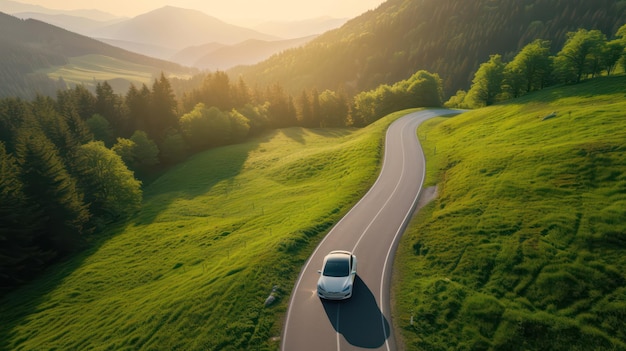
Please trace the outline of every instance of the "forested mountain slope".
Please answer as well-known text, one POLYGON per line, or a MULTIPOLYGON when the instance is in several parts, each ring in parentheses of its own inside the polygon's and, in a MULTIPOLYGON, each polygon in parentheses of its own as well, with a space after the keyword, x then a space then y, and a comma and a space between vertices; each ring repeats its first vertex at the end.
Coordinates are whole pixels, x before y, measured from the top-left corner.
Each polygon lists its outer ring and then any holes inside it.
POLYGON ((35 93, 50 94, 55 94, 57 89, 63 85, 48 78, 41 70, 56 66, 61 66, 67 64, 70 58, 88 55, 99 55, 134 64, 153 68, 157 72, 161 71, 173 73, 189 73, 190 70, 179 65, 126 51, 87 37, 35 20, 22 20, 0 12, 0 96, 7 96, 32 97, 35 93))
POLYGON ((491 54, 500 53, 506 59, 536 38, 551 40, 554 48, 562 47, 567 32, 580 28, 598 29, 610 37, 626 20, 626 0, 518 0, 512 1, 476 0, 389 0, 376 9, 348 22, 340 29, 328 32, 303 48, 291 50, 254 66, 237 68, 230 71, 233 76, 243 75, 245 80, 263 85, 278 81, 293 94, 316 86, 318 90, 342 88, 351 93, 371 89, 377 86, 405 79, 415 72, 422 69, 438 74, 443 78, 445 94, 452 95, 459 89, 467 89, 479 64, 486 61, 491 54))

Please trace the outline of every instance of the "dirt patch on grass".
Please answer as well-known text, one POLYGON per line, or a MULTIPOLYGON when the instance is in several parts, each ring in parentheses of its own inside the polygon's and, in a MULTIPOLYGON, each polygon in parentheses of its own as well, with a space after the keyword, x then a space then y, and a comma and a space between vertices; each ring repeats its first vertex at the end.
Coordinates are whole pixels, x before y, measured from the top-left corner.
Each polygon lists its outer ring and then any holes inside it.
POLYGON ((422 190, 419 197, 416 209, 417 213, 420 209, 433 200, 438 196, 438 189, 436 185, 434 186, 429 187, 422 189, 422 190))

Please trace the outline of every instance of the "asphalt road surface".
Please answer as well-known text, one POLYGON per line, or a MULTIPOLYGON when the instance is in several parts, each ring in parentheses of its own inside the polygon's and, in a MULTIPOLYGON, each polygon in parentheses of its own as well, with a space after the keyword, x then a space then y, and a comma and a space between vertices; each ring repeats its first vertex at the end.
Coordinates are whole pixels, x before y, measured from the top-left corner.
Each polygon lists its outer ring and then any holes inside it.
POLYGON ((369 191, 329 233, 316 249, 305 265, 293 290, 282 336, 282 351, 379 350, 397 350, 392 330, 389 295, 391 270, 394 254, 398 241, 413 213, 422 188, 425 172, 425 162, 422 149, 416 136, 416 129, 422 121, 435 116, 459 113, 459 111, 438 109, 421 111, 406 115, 392 123, 386 135, 384 162, 378 179, 369 191), (338 302, 322 300, 316 295, 316 286, 323 259, 328 252, 339 249, 353 251, 359 260, 352 299, 338 302))

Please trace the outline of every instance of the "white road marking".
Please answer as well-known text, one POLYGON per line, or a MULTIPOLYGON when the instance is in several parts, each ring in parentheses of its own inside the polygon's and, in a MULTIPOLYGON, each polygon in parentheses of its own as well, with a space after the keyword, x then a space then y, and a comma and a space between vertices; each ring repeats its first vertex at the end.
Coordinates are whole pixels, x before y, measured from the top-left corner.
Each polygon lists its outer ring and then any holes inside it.
MULTIPOLYGON (((403 220, 397 230, 389 248, 386 256, 381 277, 381 284, 379 294, 380 299, 381 321, 385 339, 386 349, 390 351, 389 338, 390 337, 385 326, 384 305, 384 287, 383 283, 386 275, 387 263, 392 253, 392 250, 416 205, 420 193, 422 189, 423 184, 421 184, 411 206, 407 211, 403 220)), ((337 223, 323 239, 318 245, 307 261, 301 273, 307 271, 312 260, 328 238, 330 237, 335 228, 339 226, 342 221, 363 202, 377 185, 381 179, 380 175, 368 191, 337 223)), ((304 275, 300 274, 293 291, 286 318, 285 325, 283 332, 282 348, 287 344, 286 340, 295 298, 294 297, 298 292, 304 275)), ((382 208, 378 212, 372 221, 368 225, 359 238, 352 251, 354 252, 367 231, 368 231, 374 221, 386 206, 397 190, 400 182, 399 180, 391 195, 386 201, 382 208)), ((340 304, 337 304, 336 336, 337 340, 337 350, 340 351, 339 310, 340 304)), ((420 153, 424 167, 422 170, 422 178, 424 181, 425 173, 425 161, 423 151, 420 153)), ((387 160, 388 148, 386 148, 381 169, 384 169, 387 160)), ((405 159, 403 156, 401 178, 404 177, 405 159)), ((427 117, 431 117, 440 114, 435 113, 427 117)), ((411 125, 413 123, 407 123, 404 127, 411 125)), ((401 132, 401 139, 404 140, 404 136, 401 132)), ((393 327, 389 323, 389 330, 393 327)), ((407 152, 403 147, 403 153, 407 152)), ((426 116, 419 116, 426 119, 426 116)))

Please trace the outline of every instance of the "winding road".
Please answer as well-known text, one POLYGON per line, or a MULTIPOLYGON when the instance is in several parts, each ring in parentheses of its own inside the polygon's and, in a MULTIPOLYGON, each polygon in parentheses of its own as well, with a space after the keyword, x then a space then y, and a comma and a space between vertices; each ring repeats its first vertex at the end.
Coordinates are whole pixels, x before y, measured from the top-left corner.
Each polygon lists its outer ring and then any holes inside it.
POLYGON ((397 346, 393 335, 389 295, 393 257, 399 240, 417 204, 425 174, 425 162, 423 152, 416 135, 416 130, 420 123, 432 117, 461 113, 455 110, 436 109, 415 112, 402 117, 391 124, 386 135, 384 160, 380 175, 370 190, 332 229, 318 246, 303 268, 292 293, 283 331, 281 351, 334 350, 341 351, 366 349, 371 350, 396 350, 397 346), (316 295, 317 270, 321 268, 323 258, 328 252, 338 249, 353 251, 359 260, 358 272, 351 299, 341 302, 320 300, 316 295))

